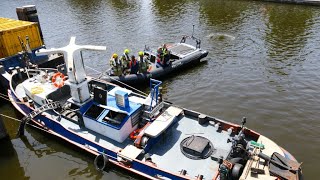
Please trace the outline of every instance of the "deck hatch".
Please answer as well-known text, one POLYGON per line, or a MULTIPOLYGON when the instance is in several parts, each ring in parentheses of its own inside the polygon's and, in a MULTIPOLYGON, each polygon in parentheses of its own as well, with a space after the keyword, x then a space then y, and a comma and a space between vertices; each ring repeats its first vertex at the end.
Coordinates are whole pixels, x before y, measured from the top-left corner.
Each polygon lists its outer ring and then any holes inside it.
POLYGON ((182 153, 187 157, 191 159, 205 159, 209 157, 210 157, 214 150, 213 145, 207 138, 200 136, 196 136, 192 135, 182 140, 180 144, 180 148, 182 153))

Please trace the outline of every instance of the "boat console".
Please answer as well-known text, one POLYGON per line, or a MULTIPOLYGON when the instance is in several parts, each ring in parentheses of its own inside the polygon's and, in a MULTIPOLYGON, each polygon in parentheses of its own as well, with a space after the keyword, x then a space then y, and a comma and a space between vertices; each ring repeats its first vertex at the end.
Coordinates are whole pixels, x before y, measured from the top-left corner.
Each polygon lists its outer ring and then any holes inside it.
POLYGON ((100 134, 110 138, 118 142, 123 142, 129 135, 133 131, 138 128, 139 116, 141 112, 142 105, 129 100, 128 94, 132 92, 119 87, 117 87, 108 92, 106 90, 98 89, 94 89, 94 99, 90 103, 88 108, 83 115, 83 119, 85 127, 100 134))

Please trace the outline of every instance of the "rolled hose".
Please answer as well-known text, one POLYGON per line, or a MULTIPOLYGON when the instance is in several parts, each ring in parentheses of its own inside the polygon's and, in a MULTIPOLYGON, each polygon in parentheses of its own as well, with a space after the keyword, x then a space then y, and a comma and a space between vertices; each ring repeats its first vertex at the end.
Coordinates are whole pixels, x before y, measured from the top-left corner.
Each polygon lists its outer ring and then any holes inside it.
POLYGON ((94 161, 94 165, 95 167, 98 171, 102 171, 104 170, 106 166, 109 161, 108 157, 104 154, 102 153, 97 156, 96 157, 94 161))

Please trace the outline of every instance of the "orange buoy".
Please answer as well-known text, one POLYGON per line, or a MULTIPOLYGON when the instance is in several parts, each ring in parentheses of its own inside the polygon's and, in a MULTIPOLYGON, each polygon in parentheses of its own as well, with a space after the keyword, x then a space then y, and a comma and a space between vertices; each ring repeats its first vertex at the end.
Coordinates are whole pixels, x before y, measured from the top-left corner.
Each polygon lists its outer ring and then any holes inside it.
POLYGON ((134 130, 134 131, 130 133, 130 139, 134 140, 138 138, 137 137, 139 134, 141 130, 142 129, 138 129, 134 130))
POLYGON ((62 73, 59 72, 55 73, 52 77, 52 82, 55 87, 60 88, 64 85, 65 77, 62 73))

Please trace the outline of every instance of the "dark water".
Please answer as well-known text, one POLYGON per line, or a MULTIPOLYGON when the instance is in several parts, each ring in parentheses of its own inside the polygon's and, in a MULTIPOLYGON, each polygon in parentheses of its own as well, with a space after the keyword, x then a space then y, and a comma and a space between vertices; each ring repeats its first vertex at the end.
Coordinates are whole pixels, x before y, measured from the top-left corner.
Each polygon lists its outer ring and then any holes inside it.
MULTIPOLYGON (((146 46, 155 47, 164 42, 179 41, 182 34, 191 34, 193 23, 195 27, 195 36, 202 38, 202 47, 210 52, 205 63, 170 78, 164 82, 164 98, 181 106, 238 123, 244 115, 248 118, 247 126, 270 138, 293 154, 303 165, 304 179, 317 179, 317 175, 320 147, 320 106, 320 59, 320 12, 317 7, 264 3, 255 1, 211 0, 155 0, 151 1, 145 0, 138 1, 128 0, 69 0, 43 1, 1 0, 0 5, 0 17, 16 18, 15 7, 30 4, 36 4, 47 48, 67 45, 70 36, 77 36, 77 44, 107 45, 107 53, 84 53, 87 65, 100 71, 109 67, 107 61, 113 52, 121 53, 126 48, 130 48, 135 54, 146 46)), ((76 151, 67 144, 31 128, 27 128, 26 139, 14 138, 18 123, 8 119, 4 119, 12 139, 11 143, 1 144, 1 151, 8 154, 0 159, 0 175, 6 179, 101 179, 136 179, 131 175, 116 168, 102 174, 97 173, 92 165, 93 159, 82 153, 76 151)), ((1 105, 1 112, 17 117, 11 105, 1 105)))

